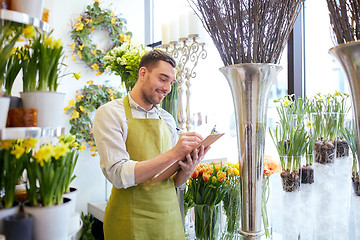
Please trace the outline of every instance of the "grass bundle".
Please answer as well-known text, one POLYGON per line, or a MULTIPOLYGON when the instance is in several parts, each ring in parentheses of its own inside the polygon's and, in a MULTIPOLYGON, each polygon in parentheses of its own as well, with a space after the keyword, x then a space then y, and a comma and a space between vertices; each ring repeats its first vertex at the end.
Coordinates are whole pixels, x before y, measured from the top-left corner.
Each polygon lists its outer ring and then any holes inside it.
POLYGON ((340 44, 360 40, 360 0, 327 0, 327 4, 329 12, 331 25, 333 30, 335 40, 337 44, 340 44))
POLYGON ((218 50, 222 60, 225 66, 242 63, 279 63, 282 52, 286 44, 296 19, 303 5, 303 0, 188 0, 191 6, 198 15, 218 50))

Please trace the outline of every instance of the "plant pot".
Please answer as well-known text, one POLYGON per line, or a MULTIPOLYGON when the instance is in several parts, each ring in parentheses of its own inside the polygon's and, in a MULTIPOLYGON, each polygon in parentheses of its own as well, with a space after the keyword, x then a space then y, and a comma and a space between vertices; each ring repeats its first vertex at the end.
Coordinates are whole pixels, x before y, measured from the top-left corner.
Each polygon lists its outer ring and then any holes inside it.
POLYGON ((349 146, 345 139, 341 138, 338 138, 336 141, 336 156, 337 158, 341 157, 345 157, 349 156, 349 146))
POLYGON ((302 165, 301 172, 301 183, 304 184, 310 184, 314 183, 314 170, 312 164, 307 164, 303 166, 302 165))
POLYGON ((70 205, 69 210, 70 208, 70 213, 75 212, 77 196, 78 191, 77 188, 71 187, 70 188, 70 192, 67 192, 63 194, 63 197, 71 199, 70 205))
POLYGON ((20 213, 18 213, 4 218, 5 234, 7 240, 31 240, 32 232, 33 217, 31 215, 20 213))
POLYGON ((354 193, 356 196, 360 196, 360 189, 359 176, 358 174, 353 172, 352 175, 352 185, 354 193))
POLYGON ((43 10, 44 0, 31 0, 33 1, 25 0, 12 0, 10 6, 10 10, 21 12, 28 14, 31 16, 41 19, 43 10))
POLYGON ((300 189, 301 177, 301 173, 300 169, 302 157, 300 156, 281 156, 279 157, 283 160, 280 161, 285 163, 286 164, 281 164, 282 166, 280 177, 281 177, 283 190, 286 192, 294 192, 299 190, 300 189))
POLYGON ((31 206, 27 203, 24 204, 24 212, 33 216, 34 220, 33 229, 33 239, 40 240, 62 240, 67 239, 69 226, 70 213, 69 209, 71 200, 67 198, 64 198, 64 203, 62 204, 47 207, 31 206))
POLYGON ((34 92, 24 92, 20 93, 23 103, 24 108, 37 108, 37 127, 60 127, 64 125, 62 121, 63 117, 64 101, 65 95, 64 93, 52 92, 32 91, 34 92))
POLYGON ((7 127, 6 126, 7 117, 9 108, 10 100, 10 98, 6 97, 0 97, 0 129, 3 128, 7 127))
POLYGON ((36 127, 37 125, 37 109, 33 108, 9 108, 7 123, 7 127, 36 127))
POLYGON ((7 217, 15 214, 19 212, 20 206, 21 205, 17 202, 14 202, 14 203, 13 207, 9 208, 6 208, 0 209, 0 234, 3 233, 4 233, 4 226, 3 219, 7 217))

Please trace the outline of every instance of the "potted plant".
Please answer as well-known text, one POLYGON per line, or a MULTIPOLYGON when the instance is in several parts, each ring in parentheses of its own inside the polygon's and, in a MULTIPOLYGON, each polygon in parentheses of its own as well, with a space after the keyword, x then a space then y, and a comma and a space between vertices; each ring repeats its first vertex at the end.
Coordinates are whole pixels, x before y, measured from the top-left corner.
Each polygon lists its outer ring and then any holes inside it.
POLYGON ((107 53, 104 57, 104 64, 105 70, 112 72, 121 77, 121 81, 125 84, 127 91, 131 90, 135 84, 138 78, 139 64, 142 56, 152 48, 139 44, 124 42, 121 46, 115 47, 107 53))
POLYGON ((15 202, 15 187, 18 181, 21 177, 27 161, 31 158, 32 154, 32 150, 37 140, 35 139, 28 139, 26 140, 10 140, 0 141, 0 189, 3 189, 5 194, 0 202, 0 232, 3 232, 2 225, 2 219, 9 215, 17 213, 19 209, 19 203, 15 202))
POLYGON ((63 198, 63 195, 74 177, 72 173, 78 157, 79 152, 84 148, 75 142, 75 136, 68 135, 59 138, 59 144, 46 144, 41 146, 34 154, 30 160, 26 162, 26 167, 28 182, 28 198, 29 202, 24 204, 24 212, 33 215, 34 219, 33 235, 34 239, 65 239, 67 235, 68 224, 70 216, 71 199, 63 198))

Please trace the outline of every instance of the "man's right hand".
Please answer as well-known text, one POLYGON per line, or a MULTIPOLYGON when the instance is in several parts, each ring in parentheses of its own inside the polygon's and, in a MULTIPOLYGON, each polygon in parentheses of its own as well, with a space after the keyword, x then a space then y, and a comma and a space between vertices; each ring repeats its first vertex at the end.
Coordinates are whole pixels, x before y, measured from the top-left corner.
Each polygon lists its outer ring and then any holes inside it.
POLYGON ((194 149, 203 139, 203 137, 199 134, 195 132, 187 132, 181 134, 179 139, 177 143, 172 150, 174 151, 174 153, 179 157, 177 158, 182 158, 191 153, 194 149))

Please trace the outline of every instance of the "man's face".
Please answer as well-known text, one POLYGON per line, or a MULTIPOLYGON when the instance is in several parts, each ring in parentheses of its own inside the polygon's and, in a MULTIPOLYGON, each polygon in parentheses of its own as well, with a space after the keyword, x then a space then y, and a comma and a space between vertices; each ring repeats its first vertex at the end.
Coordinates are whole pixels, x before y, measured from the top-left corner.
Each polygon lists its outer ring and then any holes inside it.
POLYGON ((159 104, 164 98, 171 90, 171 86, 175 81, 175 69, 168 63, 164 61, 159 61, 156 65, 151 71, 147 70, 144 77, 144 82, 142 86, 142 90, 144 101, 151 105, 159 104))

